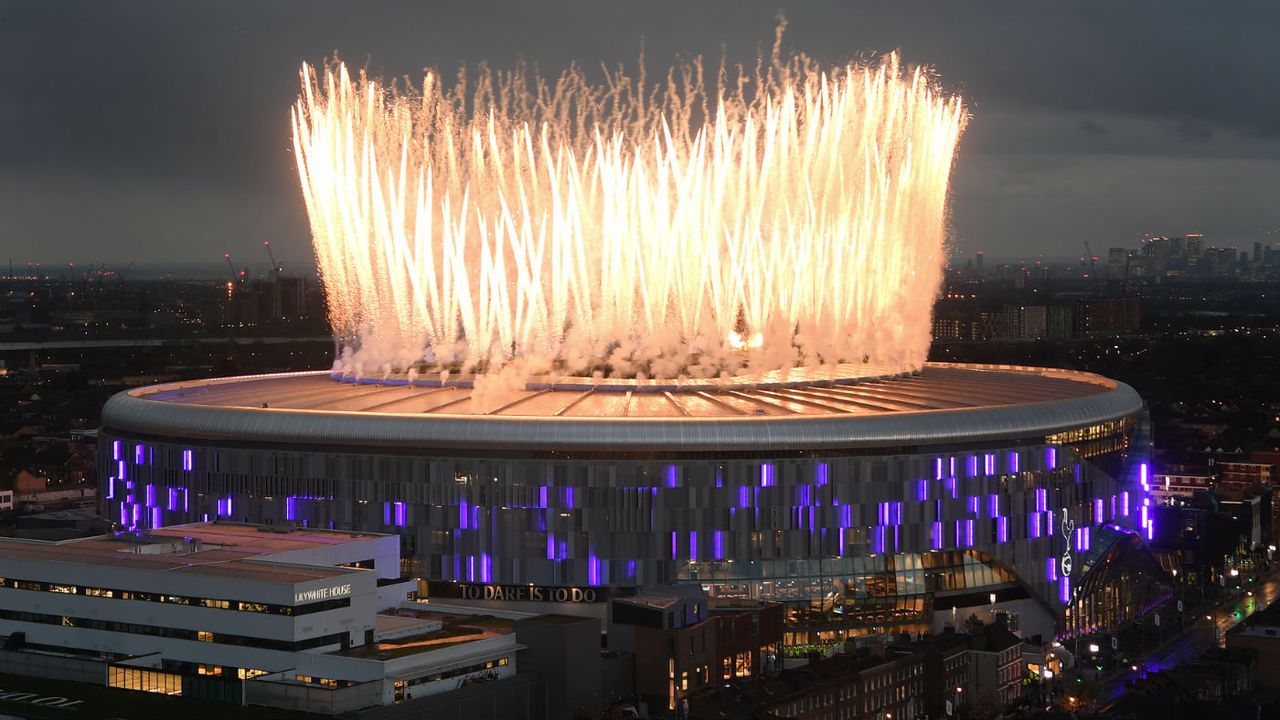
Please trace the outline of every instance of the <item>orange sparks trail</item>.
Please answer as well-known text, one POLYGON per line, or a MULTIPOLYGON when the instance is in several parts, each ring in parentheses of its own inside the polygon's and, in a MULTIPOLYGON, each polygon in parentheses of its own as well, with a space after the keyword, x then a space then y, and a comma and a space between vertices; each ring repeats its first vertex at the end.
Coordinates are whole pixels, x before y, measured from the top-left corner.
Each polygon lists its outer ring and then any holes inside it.
POLYGON ((417 92, 400 91, 335 64, 322 72, 303 66, 302 93, 293 111, 294 148, 334 330, 345 348, 335 370, 372 377, 424 369, 487 372, 518 366, 520 372, 670 378, 864 362, 904 369, 919 368, 928 349, 932 303, 940 287, 948 178, 966 115, 959 99, 940 93, 923 71, 904 71, 895 54, 879 65, 821 68, 805 56, 783 57, 776 51, 751 73, 719 69, 709 84, 699 62, 675 66, 659 86, 614 70, 596 84, 575 68, 552 81, 524 71, 461 73, 449 86, 430 71, 417 92))

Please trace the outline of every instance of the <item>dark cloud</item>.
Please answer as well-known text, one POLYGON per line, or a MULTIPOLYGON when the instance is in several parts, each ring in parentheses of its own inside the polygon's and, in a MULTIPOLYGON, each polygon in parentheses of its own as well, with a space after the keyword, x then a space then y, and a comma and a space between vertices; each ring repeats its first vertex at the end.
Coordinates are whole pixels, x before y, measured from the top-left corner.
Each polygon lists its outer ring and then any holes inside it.
POLYGON ((779 4, 790 21, 786 44, 829 62, 900 49, 906 61, 934 66, 946 87, 964 94, 974 116, 957 165, 953 219, 963 245, 981 245, 991 254, 1075 253, 1080 198, 1087 198, 1091 231, 1122 237, 1138 228, 1176 232, 1184 222, 1224 239, 1245 242, 1254 228, 1280 225, 1271 202, 1280 168, 1280 11, 1273 2, 1195 3, 1172 0, 1045 2, 819 2, 795 4, 759 0, 637 3, 480 1, 464 3, 335 0, 82 2, 0 0, 0 248, 17 259, 106 261, 126 252, 163 260, 219 258, 224 247, 253 257, 267 238, 299 259, 308 255, 306 226, 289 152, 288 108, 296 93, 298 64, 321 61, 333 53, 383 76, 417 75, 428 65, 446 68, 483 59, 502 66, 521 56, 552 73, 575 60, 587 66, 635 60, 643 43, 650 66, 698 53, 745 62, 771 40, 779 4), (1232 203, 1212 202, 1230 168, 1248 166, 1232 203), (1116 174, 1136 181, 1146 169, 1178 172, 1177 181, 1115 184, 1116 174))
POLYGON ((1078 121, 1078 126, 1083 135, 1095 137, 1102 136, 1107 134, 1107 129, 1105 125, 1087 118, 1084 118, 1078 121))

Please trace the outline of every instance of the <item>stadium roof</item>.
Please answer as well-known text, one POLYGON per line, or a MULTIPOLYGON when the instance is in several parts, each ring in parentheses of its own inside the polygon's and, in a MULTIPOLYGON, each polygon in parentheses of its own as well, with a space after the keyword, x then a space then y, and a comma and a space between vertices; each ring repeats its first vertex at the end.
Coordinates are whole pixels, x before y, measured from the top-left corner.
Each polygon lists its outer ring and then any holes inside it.
POLYGON ((514 389, 336 382, 323 372, 231 378, 175 383, 131 390, 113 397, 104 408, 104 426, 109 430, 215 442, 227 441, 384 447, 628 451, 663 450, 846 449, 1028 438, 1134 415, 1142 409, 1142 400, 1131 387, 1093 374, 1039 368, 929 364, 916 374, 875 377, 811 377, 784 383, 756 384, 730 383, 713 390, 704 382, 683 389, 679 384, 633 383, 624 388, 587 379, 536 384, 514 389))

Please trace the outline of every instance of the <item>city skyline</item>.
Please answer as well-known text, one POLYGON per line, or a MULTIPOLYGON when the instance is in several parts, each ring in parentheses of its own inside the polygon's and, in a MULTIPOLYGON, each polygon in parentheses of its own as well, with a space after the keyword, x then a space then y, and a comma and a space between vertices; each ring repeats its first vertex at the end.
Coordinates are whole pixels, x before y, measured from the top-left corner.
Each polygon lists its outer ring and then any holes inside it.
MULTIPOLYGON (((385 77, 416 76, 429 64, 448 71, 466 61, 505 66, 520 57, 554 73, 576 59, 589 70, 599 61, 634 63, 643 46, 649 68, 665 67, 676 55, 747 61, 771 41, 778 7, 765 3, 685 9, 674 26, 670 5, 603 9, 567 3, 532 11, 493 3, 467 10, 431 10, 384 3, 363 4, 359 14, 342 5, 277 3, 265 8, 196 4, 173 9, 141 2, 104 10, 77 4, 0 3, 0 89, 8 99, 0 122, 0 237, 15 265, 99 264, 217 262, 224 251, 257 265, 264 239, 289 261, 311 263, 308 232, 288 143, 288 112, 301 62, 319 62, 335 51, 385 77)), ((789 25, 784 43, 830 63, 900 50, 905 62, 935 67, 945 88, 963 95, 973 114, 952 176, 951 241, 952 256, 1071 257, 1080 255, 1082 236, 1099 248, 1134 245, 1144 231, 1163 236, 1203 231, 1209 244, 1247 248, 1279 226, 1267 182, 1280 170, 1277 100, 1260 91, 1275 84, 1278 50, 1259 5, 1237 5, 1233 13, 1195 4, 1129 4, 1122 8, 1086 3, 1044 9, 1007 5, 986 16, 934 4, 908 8, 783 6, 789 25), (1235 32, 1202 34, 1208 21, 1235 32)))

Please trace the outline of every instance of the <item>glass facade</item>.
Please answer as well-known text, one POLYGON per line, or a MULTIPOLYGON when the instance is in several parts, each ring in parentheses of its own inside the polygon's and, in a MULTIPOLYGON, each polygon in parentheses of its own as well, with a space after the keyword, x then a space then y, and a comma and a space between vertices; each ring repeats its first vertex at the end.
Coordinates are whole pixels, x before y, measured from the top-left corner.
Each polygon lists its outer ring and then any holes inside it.
POLYGON ((1073 565, 1105 525, 1144 531, 1141 473, 1128 456, 1133 419, 1093 424, 1049 436, 1011 437, 979 447, 926 445, 853 452, 769 452, 684 455, 504 452, 453 454, 302 446, 212 445, 134 437, 104 427, 100 439, 101 490, 111 517, 127 530, 214 519, 400 534, 411 573, 434 580, 482 584, 627 588, 676 582, 699 582, 714 595, 780 600, 787 605, 794 643, 835 637, 851 629, 925 624, 943 597, 1017 588, 1059 618, 1072 597, 1073 565))

